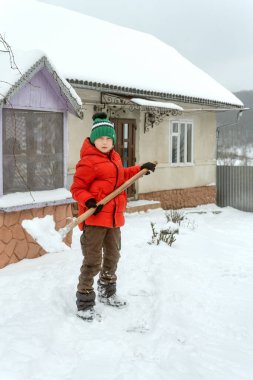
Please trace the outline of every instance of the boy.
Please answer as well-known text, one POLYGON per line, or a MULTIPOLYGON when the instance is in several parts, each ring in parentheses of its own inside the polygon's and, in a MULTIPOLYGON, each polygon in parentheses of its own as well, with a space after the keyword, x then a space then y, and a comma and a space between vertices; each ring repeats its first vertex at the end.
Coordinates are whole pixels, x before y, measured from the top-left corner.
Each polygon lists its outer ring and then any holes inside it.
POLYGON ((77 289, 77 315, 85 320, 92 320, 95 315, 95 293, 93 288, 94 278, 99 272, 98 289, 98 297, 99 301, 111 306, 123 307, 127 304, 116 295, 116 271, 120 253, 121 232, 120 227, 124 225, 124 216, 127 200, 126 191, 123 192, 103 206, 97 203, 127 180, 144 168, 155 171, 155 164, 149 162, 141 166, 136 165, 128 168, 123 167, 120 156, 113 148, 116 142, 116 136, 114 126, 107 117, 106 113, 98 113, 93 116, 93 125, 90 138, 86 138, 82 146, 80 154, 81 158, 77 164, 72 185, 70 189, 73 197, 78 203, 78 209, 79 215, 91 208, 96 208, 94 214, 89 217, 79 227, 83 232, 80 239, 84 257, 77 289))

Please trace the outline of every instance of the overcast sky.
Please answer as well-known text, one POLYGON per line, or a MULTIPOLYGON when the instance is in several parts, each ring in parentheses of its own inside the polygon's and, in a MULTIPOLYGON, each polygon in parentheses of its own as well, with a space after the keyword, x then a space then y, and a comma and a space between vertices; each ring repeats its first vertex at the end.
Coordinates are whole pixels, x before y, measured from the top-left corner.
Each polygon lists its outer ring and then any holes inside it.
POLYGON ((205 71, 228 89, 232 91, 247 90, 253 90, 253 0, 148 0, 39 0, 48 3, 62 6, 92 16, 124 26, 152 34, 176 49, 185 57, 197 66, 205 71))

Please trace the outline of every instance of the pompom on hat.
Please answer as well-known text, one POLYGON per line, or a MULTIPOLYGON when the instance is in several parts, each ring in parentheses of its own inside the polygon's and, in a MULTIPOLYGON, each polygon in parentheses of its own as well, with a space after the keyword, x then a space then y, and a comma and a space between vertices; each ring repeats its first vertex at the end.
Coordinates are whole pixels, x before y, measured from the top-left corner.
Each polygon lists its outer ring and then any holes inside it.
POLYGON ((103 136, 107 136, 113 140, 113 145, 115 145, 116 141, 116 135, 114 125, 107 117, 107 114, 103 112, 99 113, 97 113, 93 115, 92 120, 93 118, 93 124, 91 133, 90 138, 91 143, 94 144, 95 140, 103 136))

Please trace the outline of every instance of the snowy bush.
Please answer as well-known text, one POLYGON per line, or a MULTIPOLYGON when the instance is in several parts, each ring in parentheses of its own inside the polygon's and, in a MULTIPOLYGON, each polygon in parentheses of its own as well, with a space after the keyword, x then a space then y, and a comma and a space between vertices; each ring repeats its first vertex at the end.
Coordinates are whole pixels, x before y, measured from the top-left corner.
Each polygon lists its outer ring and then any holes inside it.
POLYGON ((196 224, 194 220, 189 219, 186 215, 185 211, 181 210, 169 210, 169 212, 165 213, 166 218, 168 222, 172 222, 173 223, 178 224, 178 226, 192 230, 193 230, 196 228, 196 224))
POLYGON ((179 234, 179 227, 185 228, 187 229, 194 230, 196 226, 195 221, 190 219, 186 217, 184 212, 181 210, 171 210, 165 213, 165 215, 167 222, 162 224, 158 224, 158 225, 153 222, 151 222, 152 235, 151 240, 148 244, 152 244, 159 245, 161 240, 170 246, 176 241, 176 234, 179 234))
POLYGON ((170 247, 176 240, 176 239, 175 235, 179 233, 179 231, 178 226, 171 222, 169 222, 163 226, 159 227, 155 224, 156 223, 151 222, 152 236, 151 242, 148 243, 151 244, 159 245, 161 241, 162 241, 169 245, 170 247))
POLYGON ((185 216, 184 212, 179 210, 170 210, 169 212, 165 213, 168 222, 170 222, 177 223, 180 227, 181 222, 184 220, 185 216))

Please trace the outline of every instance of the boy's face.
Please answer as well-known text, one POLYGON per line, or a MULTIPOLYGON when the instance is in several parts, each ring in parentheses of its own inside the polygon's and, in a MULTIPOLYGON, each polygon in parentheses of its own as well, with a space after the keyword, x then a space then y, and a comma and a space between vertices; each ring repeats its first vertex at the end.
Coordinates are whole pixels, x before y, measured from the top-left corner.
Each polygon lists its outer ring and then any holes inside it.
POLYGON ((95 140, 94 144, 97 149, 101 152, 104 153, 108 153, 113 147, 113 141, 110 137, 104 136, 101 137, 95 140))

